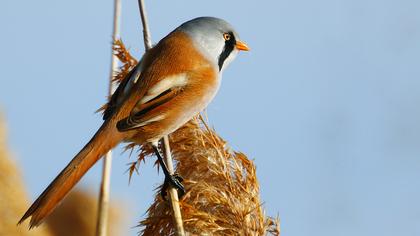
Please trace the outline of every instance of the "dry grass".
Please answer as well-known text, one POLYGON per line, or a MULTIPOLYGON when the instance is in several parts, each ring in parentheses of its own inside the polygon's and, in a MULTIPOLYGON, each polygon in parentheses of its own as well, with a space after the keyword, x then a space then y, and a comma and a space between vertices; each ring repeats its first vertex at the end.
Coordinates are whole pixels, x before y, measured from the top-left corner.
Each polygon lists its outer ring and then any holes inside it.
MULTIPOLYGON (((17 222, 25 211, 29 205, 28 196, 25 190, 25 187, 20 174, 20 168, 14 161, 7 149, 5 126, 0 116, 0 236, 71 236, 75 235, 82 236, 89 236, 94 235, 96 224, 97 202, 95 194, 92 194, 85 191, 76 190, 71 192, 69 196, 65 198, 62 204, 57 207, 51 216, 47 218, 45 223, 39 227, 28 231, 29 226, 26 221, 22 225, 16 226, 17 222)), ((120 227, 123 215, 121 204, 117 205, 111 202, 110 211, 110 220, 109 229, 110 235, 120 235, 120 227)))
POLYGON ((115 75, 113 79, 113 81, 120 82, 126 77, 129 72, 138 62, 128 51, 127 49, 121 40, 116 40, 113 45, 113 49, 114 53, 117 57, 122 63, 122 65, 119 70, 115 75))
MULTIPOLYGON (((177 163, 176 172, 183 177, 187 192, 180 202, 185 231, 192 235, 280 235, 279 221, 265 216, 259 197, 259 185, 256 178, 255 165, 244 154, 231 151, 220 137, 201 120, 194 119, 170 136, 171 145, 173 156, 177 163)), ((143 235, 174 235, 174 229, 172 224, 171 209, 168 202, 162 200, 157 194, 154 202, 148 210, 148 217, 140 223, 143 235)), ((140 151, 140 160, 152 152, 147 148, 140 151)))
MULTIPOLYGON (((185 230, 188 235, 280 235, 279 220, 265 216, 259 197, 259 186, 256 176, 255 164, 243 154, 231 151, 226 143, 214 130, 209 128, 204 120, 195 118, 174 133, 170 135, 170 140, 173 156, 177 164, 176 172, 183 177, 187 193, 180 201, 185 230)), ((146 219, 139 223, 143 235, 175 235, 170 206, 168 202, 162 200, 158 193, 153 203, 148 210, 146 219)), ((126 75, 128 70, 134 67, 136 60, 132 58, 119 40, 116 53, 124 65, 121 69, 121 74, 126 75)), ((130 175, 139 168, 139 164, 154 153, 149 144, 140 147, 138 161, 131 163, 130 170, 130 175)), ((128 144, 127 149, 134 148, 136 144, 128 144)), ((120 80, 121 76, 115 76, 120 80)))

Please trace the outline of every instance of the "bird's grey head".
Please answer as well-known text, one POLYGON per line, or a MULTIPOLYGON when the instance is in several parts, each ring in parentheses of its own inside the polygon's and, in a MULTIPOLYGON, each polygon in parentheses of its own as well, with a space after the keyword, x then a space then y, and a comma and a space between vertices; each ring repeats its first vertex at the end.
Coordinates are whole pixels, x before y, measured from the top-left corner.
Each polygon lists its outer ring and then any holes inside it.
POLYGON ((218 66, 220 72, 236 57, 239 50, 250 50, 247 46, 239 40, 239 37, 231 25, 225 21, 221 19, 213 17, 199 17, 184 23, 177 29, 186 33, 190 36, 193 42, 206 57, 213 63, 218 66))

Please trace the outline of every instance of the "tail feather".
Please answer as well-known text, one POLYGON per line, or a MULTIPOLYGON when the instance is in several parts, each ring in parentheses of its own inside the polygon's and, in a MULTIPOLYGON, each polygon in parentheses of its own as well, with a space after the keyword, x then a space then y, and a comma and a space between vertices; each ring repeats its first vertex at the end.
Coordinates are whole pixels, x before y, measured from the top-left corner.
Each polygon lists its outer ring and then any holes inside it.
POLYGON ((30 224, 30 228, 36 227, 42 222, 44 218, 48 216, 67 194, 90 168, 107 152, 121 141, 121 137, 115 127, 107 124, 107 121, 98 131, 85 147, 80 151, 52 182, 44 191, 25 213, 18 223, 19 224, 26 220, 29 217, 31 217, 30 224))

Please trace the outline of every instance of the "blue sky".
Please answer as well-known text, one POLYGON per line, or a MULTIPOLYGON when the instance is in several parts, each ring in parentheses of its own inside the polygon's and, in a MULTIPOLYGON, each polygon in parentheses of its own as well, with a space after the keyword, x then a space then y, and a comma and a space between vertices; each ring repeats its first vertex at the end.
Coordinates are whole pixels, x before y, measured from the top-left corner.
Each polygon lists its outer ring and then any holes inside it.
MULTIPOLYGON (((248 53, 241 53, 225 72, 221 91, 208 109, 210 122, 235 150, 240 150, 256 161, 262 196, 269 215, 280 215, 283 235, 299 236, 312 235, 332 236, 369 235, 420 235, 420 144, 420 2, 413 0, 337 0, 227 1, 217 0, 205 2, 178 0, 174 1, 146 1, 153 41, 156 42, 181 23, 194 17, 206 15, 221 17, 230 22, 253 50, 248 53)), ((30 1, 3 0, 0 9, 0 19, 2 54, 0 61, 1 72, 0 105, 9 125, 10 142, 18 160, 22 164, 24 175, 31 197, 35 198, 89 139, 100 125, 101 117, 93 112, 105 101, 109 68, 113 1, 54 1, 50 0, 30 1)), ((136 207, 126 207, 130 214, 127 225, 135 226, 152 200, 152 191, 163 179, 152 167, 151 162, 141 168, 141 173, 128 186, 127 165, 129 156, 117 148, 113 162, 112 199, 136 207)), ((123 0, 122 39, 137 57, 141 55, 143 46, 137 2, 123 0)), ((79 185, 97 191, 101 165, 96 165, 79 185)), ((129 227, 126 234, 135 235, 138 229, 129 227)))

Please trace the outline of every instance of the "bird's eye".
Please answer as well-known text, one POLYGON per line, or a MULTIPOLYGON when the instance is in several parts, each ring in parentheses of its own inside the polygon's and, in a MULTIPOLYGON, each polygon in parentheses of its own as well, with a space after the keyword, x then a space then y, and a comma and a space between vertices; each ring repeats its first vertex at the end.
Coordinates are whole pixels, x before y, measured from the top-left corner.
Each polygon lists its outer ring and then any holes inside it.
POLYGON ((226 41, 229 41, 231 39, 231 35, 228 33, 224 33, 223 36, 226 41))

